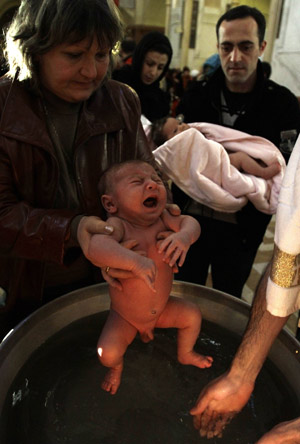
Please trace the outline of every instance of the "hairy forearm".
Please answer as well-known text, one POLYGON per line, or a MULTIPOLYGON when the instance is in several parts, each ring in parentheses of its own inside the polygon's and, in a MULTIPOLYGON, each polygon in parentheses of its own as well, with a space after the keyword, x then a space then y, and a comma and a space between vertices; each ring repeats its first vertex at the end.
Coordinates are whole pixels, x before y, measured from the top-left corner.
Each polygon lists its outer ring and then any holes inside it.
POLYGON ((249 321, 243 338, 231 366, 230 373, 242 380, 255 383, 254 382, 258 374, 261 369, 271 347, 275 339, 287 321, 288 317, 277 317, 272 315, 267 311, 266 304, 266 290, 270 267, 269 265, 257 289, 253 304, 249 321))

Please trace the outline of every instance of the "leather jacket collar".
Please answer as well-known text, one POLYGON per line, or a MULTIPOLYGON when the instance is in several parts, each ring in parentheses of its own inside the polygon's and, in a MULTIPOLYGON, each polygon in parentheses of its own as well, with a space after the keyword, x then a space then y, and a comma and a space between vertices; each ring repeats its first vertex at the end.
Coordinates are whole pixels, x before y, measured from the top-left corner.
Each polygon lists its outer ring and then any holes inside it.
MULTIPOLYGON (((7 83, 7 89, 1 88, 0 105, 2 111, 0 123, 0 134, 28 143, 42 147, 52 152, 52 144, 48 135, 45 122, 43 105, 41 97, 28 92, 25 86, 17 80, 12 81, 7 78, 3 78, 0 83, 7 83), (17 120, 18 125, 14 124, 17 120)), ((82 143, 87 139, 95 135, 109 132, 113 132, 125 128, 125 122, 117 108, 112 95, 104 83, 84 104, 78 125, 80 140, 76 140, 75 145, 82 143), (102 100, 109 104, 104 110, 101 106, 102 100)))

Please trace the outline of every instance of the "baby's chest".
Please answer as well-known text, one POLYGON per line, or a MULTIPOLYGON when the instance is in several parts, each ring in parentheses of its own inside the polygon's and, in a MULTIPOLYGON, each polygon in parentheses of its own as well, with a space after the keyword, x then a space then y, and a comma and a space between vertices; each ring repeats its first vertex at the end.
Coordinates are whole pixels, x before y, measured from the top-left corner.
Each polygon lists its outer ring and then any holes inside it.
POLYGON ((135 229, 129 225, 125 229, 124 240, 133 240, 133 239, 137 242, 137 246, 133 250, 141 250, 145 252, 148 257, 152 257, 158 255, 157 248, 157 238, 158 234, 166 229, 162 223, 158 223, 152 226, 142 229, 135 229))

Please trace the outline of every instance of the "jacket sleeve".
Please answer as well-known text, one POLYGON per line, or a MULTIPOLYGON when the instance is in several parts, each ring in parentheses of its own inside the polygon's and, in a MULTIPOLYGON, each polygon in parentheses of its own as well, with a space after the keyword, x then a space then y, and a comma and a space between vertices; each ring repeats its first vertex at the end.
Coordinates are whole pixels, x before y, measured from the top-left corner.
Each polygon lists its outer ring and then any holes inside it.
POLYGON ((43 208, 35 207, 26 196, 27 190, 27 184, 34 180, 38 181, 30 171, 29 164, 24 163, 23 171, 14 167, 11 154, 9 156, 9 148, 14 148, 9 145, 5 150, 5 138, 1 136, 0 143, 0 254, 7 256, 42 261, 49 261, 62 263, 64 254, 64 243, 69 234, 70 223, 77 213, 75 211, 43 208))

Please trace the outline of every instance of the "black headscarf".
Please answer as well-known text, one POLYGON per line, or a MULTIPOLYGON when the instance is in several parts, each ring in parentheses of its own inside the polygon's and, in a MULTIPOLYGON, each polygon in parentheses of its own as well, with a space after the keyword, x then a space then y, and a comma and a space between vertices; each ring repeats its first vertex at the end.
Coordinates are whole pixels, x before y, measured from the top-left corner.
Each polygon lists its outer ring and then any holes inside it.
POLYGON ((170 106, 170 98, 169 94, 161 90, 159 86, 161 80, 165 75, 169 67, 172 57, 173 51, 169 39, 163 34, 157 31, 153 31, 144 36, 137 45, 133 55, 132 65, 126 65, 119 70, 114 72, 112 77, 116 80, 129 84, 137 93, 141 101, 142 113, 151 121, 161 118, 169 114, 170 106), (155 51, 168 56, 168 60, 163 71, 158 79, 150 85, 144 84, 141 80, 141 73, 145 57, 145 55, 150 51, 155 51))
POLYGON ((164 77, 169 67, 172 57, 173 51, 170 43, 168 38, 164 34, 154 31, 147 34, 141 39, 136 48, 133 55, 132 66, 135 78, 140 81, 141 73, 142 68, 146 53, 150 51, 156 51, 162 54, 166 54, 168 56, 168 60, 166 65, 161 75, 154 83, 155 84, 159 85, 160 80, 164 77))

